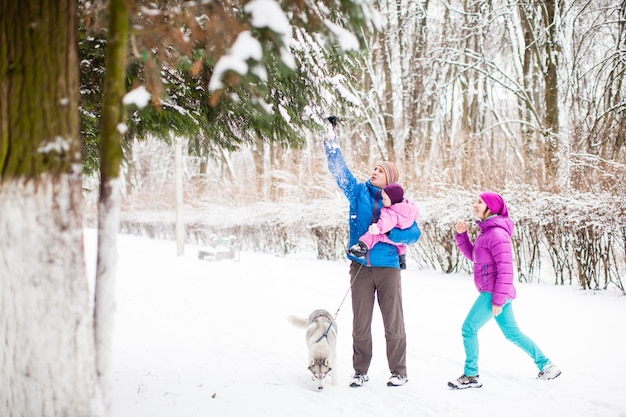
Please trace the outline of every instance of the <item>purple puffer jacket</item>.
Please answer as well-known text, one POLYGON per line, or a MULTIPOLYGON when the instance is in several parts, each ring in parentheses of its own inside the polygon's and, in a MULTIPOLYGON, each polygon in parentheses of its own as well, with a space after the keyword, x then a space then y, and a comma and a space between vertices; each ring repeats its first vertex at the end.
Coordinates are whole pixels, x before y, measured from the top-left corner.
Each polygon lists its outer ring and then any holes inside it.
POLYGON ((464 255, 474 263, 474 279, 477 289, 481 292, 488 292, 493 294, 492 305, 503 306, 507 301, 516 298, 516 291, 513 283, 514 273, 511 237, 514 231, 514 223, 509 217, 495 216, 482 221, 478 221, 477 224, 481 230, 473 244, 466 232, 455 236, 459 248, 464 255))

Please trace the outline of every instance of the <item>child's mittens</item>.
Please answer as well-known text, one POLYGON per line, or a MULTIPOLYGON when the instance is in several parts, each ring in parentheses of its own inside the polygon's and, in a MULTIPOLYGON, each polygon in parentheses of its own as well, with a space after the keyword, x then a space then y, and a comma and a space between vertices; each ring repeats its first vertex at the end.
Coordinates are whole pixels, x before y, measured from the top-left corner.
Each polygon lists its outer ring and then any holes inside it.
POLYGON ((370 234, 376 235, 380 234, 380 231, 377 225, 377 224, 374 223, 369 226, 368 230, 370 234))

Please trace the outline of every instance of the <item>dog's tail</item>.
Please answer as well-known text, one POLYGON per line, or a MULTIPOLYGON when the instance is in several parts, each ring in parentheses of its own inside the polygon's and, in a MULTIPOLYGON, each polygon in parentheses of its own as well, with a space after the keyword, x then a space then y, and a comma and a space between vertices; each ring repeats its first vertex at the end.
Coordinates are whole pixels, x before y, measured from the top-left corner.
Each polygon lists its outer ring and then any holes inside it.
POLYGON ((308 319, 295 316, 291 315, 288 317, 288 321, 293 325, 297 327, 304 328, 308 327, 308 319))

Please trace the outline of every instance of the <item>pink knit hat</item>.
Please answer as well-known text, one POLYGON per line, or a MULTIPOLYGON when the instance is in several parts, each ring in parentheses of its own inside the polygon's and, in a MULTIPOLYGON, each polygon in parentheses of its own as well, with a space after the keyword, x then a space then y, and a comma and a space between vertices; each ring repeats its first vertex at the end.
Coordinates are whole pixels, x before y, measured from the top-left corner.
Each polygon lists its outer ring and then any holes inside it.
POLYGON ((377 166, 381 167, 384 171, 386 176, 386 186, 399 180, 399 172, 397 167, 395 163, 388 161, 384 161, 377 164, 377 166))
POLYGON ((504 217, 509 217, 508 209, 503 197, 496 193, 491 191, 487 191, 480 194, 480 198, 484 201, 488 208, 492 213, 497 214, 504 217))

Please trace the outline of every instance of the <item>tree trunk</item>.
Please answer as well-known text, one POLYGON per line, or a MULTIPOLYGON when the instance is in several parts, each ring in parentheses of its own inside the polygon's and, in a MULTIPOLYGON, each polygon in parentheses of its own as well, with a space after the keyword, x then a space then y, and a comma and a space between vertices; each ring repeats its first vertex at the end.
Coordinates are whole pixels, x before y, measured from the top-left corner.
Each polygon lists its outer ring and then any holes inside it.
POLYGON ((120 197, 120 187, 119 176, 123 153, 122 148, 122 134, 119 127, 124 121, 124 110, 122 100, 126 92, 125 83, 129 26, 129 13, 126 0, 109 0, 109 30, 105 61, 106 70, 104 84, 101 129, 101 164, 100 189, 98 213, 98 252, 96 274, 95 313, 95 339, 96 343, 98 383, 101 390, 106 414, 110 414, 112 374, 111 363, 115 305, 115 287, 117 259, 117 237, 119 229, 120 197))
POLYGON ((557 72, 559 51, 558 50, 559 41, 557 33, 558 29, 557 9, 556 0, 547 0, 545 3, 545 15, 546 31, 549 36, 546 42, 545 48, 546 64, 546 71, 544 75, 545 89, 545 109, 544 128, 545 132, 544 137, 546 145, 544 153, 544 158, 546 170, 546 177, 547 185, 557 192, 557 177, 559 170, 558 149, 559 151, 559 101, 557 72))
POLYGON ((520 119, 523 122, 521 126, 522 151, 524 156, 524 178, 527 183, 532 183, 537 177, 537 173, 540 167, 537 165, 536 142, 536 131, 531 127, 536 124, 535 112, 533 107, 535 95, 531 93, 536 90, 535 85, 535 72, 536 68, 533 64, 533 57, 538 57, 537 43, 531 22, 535 19, 532 13, 536 13, 535 8, 528 5, 525 1, 518 3, 518 10, 520 17, 520 26, 523 37, 523 50, 520 55, 522 74, 522 81, 526 94, 524 94, 525 100, 518 96, 520 119))
POLYGON ((78 109, 78 82, 76 2, 69 0, 0 0, 0 196, 0 231, 0 338, 3 344, 0 356, 0 415, 15 417, 85 417, 101 415, 101 404, 96 381, 92 304, 84 256, 82 188, 78 109))
MULTIPOLYGON (((180 138, 172 137, 172 140, 174 144, 175 152, 175 210, 176 216, 175 225, 177 248, 177 256, 184 256, 185 236, 185 228, 183 212, 184 207, 183 194, 183 183, 182 144, 180 138)), ((171 136, 174 136, 173 131, 171 136)))
POLYGON ((0 415, 15 417, 95 416, 97 400, 91 299, 85 266, 82 226, 82 210, 81 181, 78 175, 65 174, 58 176, 45 176, 35 181, 5 179, 0 188, 0 228, 4 231, 0 244, 0 328, 3 344, 0 360, 0 378, 3 386, 0 392, 0 415))

